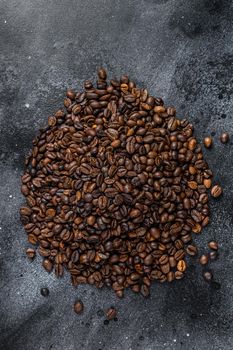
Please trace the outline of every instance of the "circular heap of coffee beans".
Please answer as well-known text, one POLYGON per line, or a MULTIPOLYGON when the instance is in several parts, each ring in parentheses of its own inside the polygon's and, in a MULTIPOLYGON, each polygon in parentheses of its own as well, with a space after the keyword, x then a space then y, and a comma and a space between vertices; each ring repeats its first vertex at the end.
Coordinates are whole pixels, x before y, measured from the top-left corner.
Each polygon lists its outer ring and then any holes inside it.
POLYGON ((107 75, 105 69, 99 69, 96 86, 89 80, 84 83, 85 92, 77 93, 69 89, 64 104, 66 110, 60 110, 48 118, 48 124, 33 141, 33 148, 26 160, 26 169, 22 179, 22 192, 26 199, 27 205, 21 208, 20 213, 30 243, 37 246, 39 254, 43 257, 43 267, 50 272, 54 268, 56 276, 61 277, 66 269, 70 274, 73 285, 87 283, 100 288, 104 286, 112 287, 118 296, 122 298, 125 288, 129 287, 145 296, 149 295, 150 285, 153 280, 170 282, 182 278, 186 269, 186 254, 197 255, 197 248, 192 243, 192 235, 200 233, 202 229, 209 221, 209 213, 207 189, 211 187, 212 173, 203 157, 201 146, 193 135, 193 125, 186 119, 178 119, 174 107, 165 107, 162 99, 150 96, 147 89, 140 89, 126 76, 107 82, 107 75))

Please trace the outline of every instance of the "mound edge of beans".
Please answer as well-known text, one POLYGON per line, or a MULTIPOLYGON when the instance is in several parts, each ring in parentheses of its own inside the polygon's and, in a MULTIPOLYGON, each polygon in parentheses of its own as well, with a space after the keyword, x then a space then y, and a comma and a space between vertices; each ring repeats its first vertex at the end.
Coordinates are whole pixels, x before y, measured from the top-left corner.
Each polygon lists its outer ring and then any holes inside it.
MULTIPOLYGON (((126 76, 108 81, 106 71, 101 68, 98 72, 98 78, 95 84, 88 80, 84 82, 84 91, 76 93, 72 90, 67 91, 63 109, 58 110, 54 115, 49 116, 47 124, 33 141, 33 146, 25 162, 25 171, 22 177, 21 191, 27 203, 20 209, 21 219, 30 244, 35 246, 35 250, 43 259, 42 265, 49 272, 54 271, 57 277, 62 277, 64 270, 69 271, 73 285, 86 283, 101 288, 105 286, 111 287, 118 297, 123 297, 126 287, 147 297, 150 292, 150 286, 153 280, 162 282, 182 279, 188 266, 186 262, 187 253, 192 256, 197 254, 197 249, 192 242, 193 235, 198 235, 209 222, 209 196, 208 192, 212 185, 212 173, 203 157, 202 148, 193 134, 193 126, 188 120, 177 117, 175 108, 165 106, 161 98, 151 96, 147 89, 140 89, 126 76)), ((30 257, 34 257, 35 253, 30 248, 27 253, 30 257)), ((215 188, 214 194, 219 196, 221 191, 215 188)))

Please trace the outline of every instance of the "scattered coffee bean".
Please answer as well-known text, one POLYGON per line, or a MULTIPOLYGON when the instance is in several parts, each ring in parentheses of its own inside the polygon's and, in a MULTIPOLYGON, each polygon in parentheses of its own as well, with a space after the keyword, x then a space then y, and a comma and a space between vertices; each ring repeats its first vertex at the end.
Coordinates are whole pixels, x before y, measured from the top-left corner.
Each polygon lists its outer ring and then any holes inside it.
POLYGON ((105 80, 106 80, 107 76, 107 74, 104 68, 100 68, 98 71, 98 75, 100 79, 105 80))
POLYGON ((203 274, 204 279, 207 281, 211 281, 213 277, 212 272, 208 271, 204 271, 203 274))
POLYGON ((205 147, 208 148, 210 148, 212 145, 212 138, 210 137, 205 137, 203 142, 205 147))
POLYGON ((74 305, 74 309, 75 313, 79 314, 83 312, 84 307, 82 301, 78 300, 77 300, 74 305))
POLYGON ((112 307, 110 308, 106 311, 106 316, 108 320, 112 320, 113 319, 117 316, 117 312, 115 308, 112 307))
MULTIPOLYGON (((53 271, 57 277, 61 277, 66 269, 70 273, 72 284, 76 285, 87 283, 101 288, 105 285, 112 288, 118 297, 123 297, 125 287, 148 297, 152 280, 157 280, 161 283, 183 278, 187 267, 185 260, 186 254, 197 255, 197 248, 192 243, 192 232, 199 234, 209 222, 208 188, 212 186, 212 173, 203 157, 201 146, 193 134, 193 125, 186 119, 177 119, 175 108, 165 106, 161 98, 151 96, 147 89, 139 89, 127 75, 107 82, 107 72, 101 68, 98 72, 98 79, 96 85, 89 81, 84 82, 84 91, 78 93, 68 89, 64 102, 64 110, 59 110, 48 118, 48 123, 34 140, 32 149, 25 162, 26 168, 22 180, 21 192, 25 196, 26 204, 20 210, 21 219, 30 243, 36 246, 43 259, 42 265, 49 272, 53 271)), ((76 313, 82 311, 84 305, 78 300, 74 306, 76 313)), ((219 186, 214 186, 210 192, 217 197, 219 193, 219 186)), ((212 141, 210 137, 204 144, 210 145, 212 141)))
POLYGON ((218 250, 218 243, 215 241, 210 241, 208 244, 209 248, 213 250, 218 250))
POLYGON ((209 260, 207 255, 201 255, 199 259, 200 264, 202 265, 206 265, 208 263, 208 259, 209 260))
POLYGON ((216 186, 213 186, 211 190, 211 194, 214 198, 218 198, 222 193, 222 188, 218 185, 214 185, 216 186))
POLYGON ((216 251, 211 251, 209 254, 210 259, 212 260, 216 260, 218 257, 218 252, 216 251))
POLYGON ((193 245, 188 245, 186 251, 190 256, 194 256, 197 255, 198 251, 197 247, 193 245))
POLYGON ((49 293, 49 289, 47 288, 41 288, 41 295, 45 297, 48 297, 49 293))
POLYGON ((31 248, 28 248, 26 251, 27 257, 30 259, 34 259, 34 258, 36 254, 35 250, 31 248))
POLYGON ((229 134, 227 132, 223 132, 220 137, 220 141, 225 144, 226 143, 229 141, 229 134))

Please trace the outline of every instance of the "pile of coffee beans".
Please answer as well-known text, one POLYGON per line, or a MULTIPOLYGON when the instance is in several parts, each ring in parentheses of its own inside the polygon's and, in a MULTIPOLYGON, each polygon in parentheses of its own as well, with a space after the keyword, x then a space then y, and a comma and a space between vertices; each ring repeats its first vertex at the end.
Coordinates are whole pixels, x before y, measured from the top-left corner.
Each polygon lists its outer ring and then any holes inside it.
MULTIPOLYGON (((105 285, 112 288, 119 298, 123 296, 125 288, 129 287, 134 291, 148 297, 152 281, 169 282, 183 278, 187 266, 186 255, 195 256, 198 251, 196 246, 192 244, 192 236, 199 233, 209 222, 208 189, 212 188, 213 196, 218 197, 223 193, 219 185, 212 187, 212 173, 203 157, 201 146, 193 135, 193 125, 186 119, 177 119, 175 108, 165 106, 162 99, 149 95, 147 89, 140 89, 126 76, 108 82, 106 71, 102 68, 98 72, 98 79, 95 85, 89 80, 84 83, 85 91, 77 93, 68 89, 64 102, 65 110, 59 110, 48 118, 48 124, 33 141, 33 148, 26 160, 26 169, 22 179, 21 190, 26 199, 26 205, 20 209, 22 221, 30 243, 36 246, 39 253, 43 258, 43 266, 49 273, 54 269, 56 277, 62 277, 65 268, 70 274, 73 285, 87 283, 100 288, 105 285)), ((27 253, 30 258, 35 257, 35 252, 31 247, 27 253)), ((210 146, 211 142, 205 140, 206 146, 210 146)), ((81 311, 80 303, 75 312, 81 311)))

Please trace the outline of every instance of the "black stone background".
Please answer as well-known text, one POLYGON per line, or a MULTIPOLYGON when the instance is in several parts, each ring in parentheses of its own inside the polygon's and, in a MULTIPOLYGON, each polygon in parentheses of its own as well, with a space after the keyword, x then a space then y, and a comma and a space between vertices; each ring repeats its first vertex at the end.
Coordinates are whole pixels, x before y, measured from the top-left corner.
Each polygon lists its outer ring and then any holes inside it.
POLYGON ((223 130, 233 134, 232 112, 233 77, 232 0, 137 0, 133 1, 119 0, 53 0, 0 0, 0 234, 0 350, 20 350, 127 349, 193 349, 197 350, 212 349, 229 350, 233 348, 233 285, 232 176, 233 136, 229 144, 223 146, 219 141, 219 135, 223 130), (105 66, 111 77, 126 73, 142 87, 147 87, 152 94, 163 97, 167 105, 175 105, 180 117, 188 116, 195 126, 195 132, 200 142, 205 135, 214 135, 214 147, 204 152, 215 175, 215 181, 221 183, 225 192, 220 200, 211 200, 211 224, 195 239, 202 252, 206 251, 208 239, 216 239, 220 245, 220 259, 211 264, 216 283, 208 284, 202 279, 200 266, 192 259, 185 279, 171 284, 153 284, 150 297, 145 299, 128 291, 123 300, 116 299, 113 292, 107 289, 99 290, 85 284, 76 289, 69 284, 69 275, 60 280, 42 270, 40 256, 32 263, 25 258, 24 248, 28 246, 25 234, 19 220, 18 210, 23 201, 19 188, 24 158, 38 129, 46 123, 47 117, 62 105, 65 89, 69 87, 80 90, 84 79, 94 78, 98 66, 105 66), (105 325, 101 310, 113 305, 118 309, 118 321, 105 325), (77 296, 83 300, 86 311, 80 316, 75 314, 71 308, 77 296), (46 299, 40 295, 40 287, 49 287, 50 296, 46 299))

